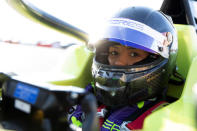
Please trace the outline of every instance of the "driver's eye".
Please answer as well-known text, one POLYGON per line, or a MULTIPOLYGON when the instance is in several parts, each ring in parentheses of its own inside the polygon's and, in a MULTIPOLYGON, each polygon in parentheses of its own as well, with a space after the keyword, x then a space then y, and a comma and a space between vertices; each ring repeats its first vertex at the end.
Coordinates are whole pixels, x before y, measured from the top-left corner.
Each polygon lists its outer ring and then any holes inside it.
POLYGON ((134 52, 132 52, 131 51, 130 56, 133 57, 139 56, 138 53, 134 52))
POLYGON ((118 52, 116 51, 112 51, 111 50, 110 55, 118 55, 118 52))

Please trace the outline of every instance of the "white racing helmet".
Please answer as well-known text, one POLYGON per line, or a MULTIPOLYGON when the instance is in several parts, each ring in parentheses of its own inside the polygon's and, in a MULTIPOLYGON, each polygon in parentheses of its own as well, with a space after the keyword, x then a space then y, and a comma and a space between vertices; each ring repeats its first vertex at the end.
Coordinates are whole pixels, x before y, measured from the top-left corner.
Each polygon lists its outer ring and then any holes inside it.
POLYGON ((178 49, 176 31, 172 23, 168 17, 161 12, 153 10, 149 8, 143 7, 129 7, 117 13, 113 18, 108 21, 107 27, 102 38, 98 41, 97 41, 95 46, 96 50, 96 54, 93 61, 92 72, 95 84, 94 89, 97 99, 102 103, 108 106, 122 106, 130 104, 131 105, 137 102, 145 100, 150 98, 162 96, 167 86, 168 81, 170 76, 172 72, 175 67, 175 63, 178 49), (109 65, 108 58, 108 50, 111 45, 118 44, 147 51, 150 55, 146 59, 129 66, 119 66, 109 65), (169 37, 166 37, 161 33, 167 33, 169 37), (164 44, 166 39, 170 44, 164 44))

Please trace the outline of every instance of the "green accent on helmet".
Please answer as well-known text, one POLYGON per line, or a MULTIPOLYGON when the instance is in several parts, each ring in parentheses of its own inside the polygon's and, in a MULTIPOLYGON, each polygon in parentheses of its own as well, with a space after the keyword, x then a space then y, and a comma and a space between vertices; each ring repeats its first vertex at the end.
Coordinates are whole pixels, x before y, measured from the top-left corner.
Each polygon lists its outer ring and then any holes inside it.
POLYGON ((137 106, 140 110, 144 105, 144 101, 139 102, 137 104, 137 106))
POLYGON ((119 80, 116 78, 112 78, 112 80, 119 80))
POLYGON ((82 127, 82 125, 81 121, 77 120, 77 118, 73 116, 71 118, 72 123, 77 126, 80 127, 82 127))

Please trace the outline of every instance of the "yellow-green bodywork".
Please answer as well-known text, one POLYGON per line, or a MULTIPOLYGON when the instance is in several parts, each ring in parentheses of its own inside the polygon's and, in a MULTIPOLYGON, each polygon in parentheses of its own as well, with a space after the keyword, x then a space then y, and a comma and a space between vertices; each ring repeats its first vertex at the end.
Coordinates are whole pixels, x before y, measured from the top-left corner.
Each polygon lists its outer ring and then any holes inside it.
POLYGON ((76 86, 84 88, 86 85, 92 81, 91 68, 93 56, 93 53, 87 49, 85 45, 77 45, 79 46, 75 46, 69 47, 66 52, 66 56, 63 63, 62 62, 62 67, 59 68, 61 68, 60 71, 65 77, 64 79, 54 81, 50 81, 50 83, 58 85, 69 85, 76 86))
MULTIPOLYGON (((187 75, 190 68, 191 63, 192 63, 195 56, 197 56, 197 38, 195 29, 193 26, 185 25, 175 25, 176 29, 177 29, 178 41, 178 54, 176 64, 177 62, 178 72, 185 78, 187 78, 187 75)), ((170 87, 168 91, 168 95, 172 96, 176 98, 179 98, 181 94, 183 89, 186 86, 180 86, 170 85, 170 87)))
POLYGON ((175 25, 178 35, 178 42, 179 44, 177 61, 178 71, 186 80, 185 85, 181 86, 170 85, 168 91, 168 96, 170 96, 178 98, 178 100, 159 110, 147 117, 145 121, 143 130, 148 131, 167 131, 172 130, 172 131, 176 130, 187 131, 193 131, 197 130, 196 113, 194 95, 195 95, 193 90, 195 84, 197 84, 197 38, 195 29, 193 26, 183 25, 175 25))

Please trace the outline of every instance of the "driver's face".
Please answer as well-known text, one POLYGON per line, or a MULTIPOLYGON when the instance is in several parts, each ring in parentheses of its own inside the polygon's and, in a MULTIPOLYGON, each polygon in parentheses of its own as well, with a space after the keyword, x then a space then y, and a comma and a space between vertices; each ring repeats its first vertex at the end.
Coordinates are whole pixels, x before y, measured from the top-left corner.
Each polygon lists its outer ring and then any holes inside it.
POLYGON ((149 53, 139 49, 128 47, 121 45, 113 45, 115 46, 110 46, 109 49, 109 53, 108 60, 110 65, 124 66, 128 65, 132 65, 143 60, 144 59, 149 55, 149 53))

